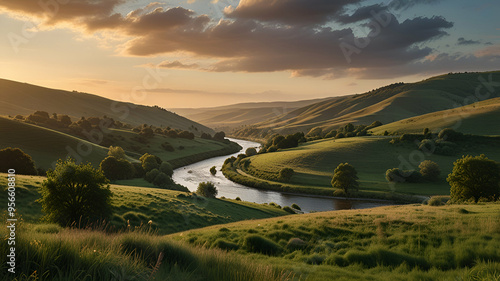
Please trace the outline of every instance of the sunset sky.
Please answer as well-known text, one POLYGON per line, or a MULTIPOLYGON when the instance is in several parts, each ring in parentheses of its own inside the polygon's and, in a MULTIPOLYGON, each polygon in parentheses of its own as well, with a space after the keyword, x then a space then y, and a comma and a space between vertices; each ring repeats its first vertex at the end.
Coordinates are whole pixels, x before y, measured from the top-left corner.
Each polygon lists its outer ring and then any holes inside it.
POLYGON ((54 88, 87 92, 115 99, 170 108, 215 106, 243 102, 308 99, 359 93, 395 82, 414 82, 435 74, 462 71, 500 70, 500 5, 497 0, 413 0, 376 1, 366 0, 199 0, 153 2, 138 0, 0 0, 0 78, 14 80, 54 88), (138 95, 143 89, 147 89, 147 95, 138 95))

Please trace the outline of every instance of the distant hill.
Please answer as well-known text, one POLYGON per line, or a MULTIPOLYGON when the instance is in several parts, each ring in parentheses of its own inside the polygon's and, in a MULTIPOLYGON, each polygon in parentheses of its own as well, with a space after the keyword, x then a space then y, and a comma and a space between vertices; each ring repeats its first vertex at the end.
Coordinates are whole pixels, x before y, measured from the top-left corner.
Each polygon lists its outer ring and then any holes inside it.
POLYGON ((415 117, 408 118, 372 129, 372 133, 381 134, 386 131, 404 133, 421 133, 424 128, 428 128, 432 131, 436 132, 444 128, 454 128, 458 131, 469 134, 482 135, 500 135, 500 127, 498 123, 500 119, 500 98, 494 98, 462 107, 431 113, 415 117))
MULTIPOLYGON (((340 97, 336 99, 323 101, 300 108, 286 114, 240 129, 232 134, 237 137, 245 137, 262 138, 274 132, 289 133, 300 131, 307 133, 312 128, 319 127, 325 130, 335 129, 348 123, 359 124, 370 124, 377 120, 387 124, 404 119, 434 112, 455 108, 471 102, 478 87, 482 85, 481 78, 485 81, 500 81, 500 71, 493 72, 448 74, 435 77, 415 83, 397 83, 359 95, 340 97)), ((499 90, 495 91, 486 98, 494 98, 499 96, 499 90)), ((486 88, 482 87, 481 95, 485 94, 486 88)))
POLYGON ((170 127, 185 130, 189 130, 198 135, 204 132, 214 134, 213 130, 205 126, 169 111, 155 107, 152 107, 127 103, 117 103, 112 100, 95 95, 73 91, 73 92, 52 89, 3 79, 0 79, 0 115, 10 115, 14 116, 18 114, 27 115, 39 110, 50 112, 48 113, 66 114, 72 117, 79 118, 83 116, 88 117, 101 117, 106 115, 122 122, 137 125, 145 124, 152 125, 159 127, 170 127), (123 108, 127 108, 130 112, 123 118, 124 112, 123 108))
POLYGON ((168 109, 174 112, 207 126, 216 129, 230 131, 238 127, 257 123, 292 112, 299 108, 323 101, 335 99, 336 98, 325 98, 321 99, 306 100, 290 102, 267 102, 241 103, 232 105, 207 108, 176 108, 168 109))

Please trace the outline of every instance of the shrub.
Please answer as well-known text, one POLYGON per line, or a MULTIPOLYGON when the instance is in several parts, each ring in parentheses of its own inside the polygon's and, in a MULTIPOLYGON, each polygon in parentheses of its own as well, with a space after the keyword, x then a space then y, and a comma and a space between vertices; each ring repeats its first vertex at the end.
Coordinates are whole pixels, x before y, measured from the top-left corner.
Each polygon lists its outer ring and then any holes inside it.
POLYGON ((287 206, 283 207, 283 210, 291 214, 296 214, 296 212, 291 208, 287 206))
POLYGON ((286 246, 287 249, 291 251, 300 250, 302 250, 306 248, 307 247, 307 243, 301 239, 299 238, 290 238, 286 246))
POLYGON ((32 175, 37 175, 37 171, 35 167, 35 164, 30 155, 24 153, 21 149, 8 147, 4 149, 0 150, 0 172, 7 173, 9 169, 14 169, 17 174, 32 175))
POLYGON ((172 179, 166 173, 160 172, 159 172, 152 182, 155 186, 162 187, 166 187, 174 183, 172 179))
POLYGON ((436 149, 436 145, 434 141, 430 139, 425 139, 421 141, 419 145, 419 150, 423 151, 427 153, 433 153, 436 149))
POLYGON ((420 173, 424 179, 428 181, 438 181, 441 172, 438 164, 434 162, 429 160, 422 161, 419 166, 420 172, 420 173))
POLYGON ((340 163, 337 167, 334 172, 331 183, 334 188, 338 188, 343 190, 347 195, 352 190, 358 190, 359 185, 357 181, 358 179, 357 172, 353 166, 347 163, 340 163))
POLYGON ((154 133, 153 129, 149 127, 144 127, 146 128, 142 128, 139 134, 142 136, 149 138, 150 138, 154 137, 154 133))
POLYGON ((242 201, 240 197, 236 197, 235 200, 238 201, 242 201))
POLYGON ((116 146, 110 146, 108 152, 108 156, 112 156, 117 159, 125 159, 125 152, 122 147, 116 146))
POLYGON ((277 146, 273 145, 269 147, 266 152, 268 153, 275 152, 278 150, 277 146))
POLYGON ((210 169, 210 173, 215 176, 217 172, 216 166, 212 166, 210 169))
POLYGON ((160 166, 161 161, 162 160, 158 161, 157 157, 148 153, 145 153, 144 155, 140 157, 140 159, 143 168, 146 173, 154 169, 158 169, 160 166))
POLYGON ((143 168, 141 163, 132 163, 132 164, 134 168, 134 173, 135 171, 133 178, 143 178, 145 176, 145 172, 143 168))
POLYGON ((442 130, 441 130, 438 135, 439 139, 450 141, 454 141, 459 140, 463 137, 463 134, 454 130, 450 128, 446 128, 442 130))
POLYGON ((450 184, 451 188, 450 192, 452 201, 463 201, 473 197, 476 203, 481 197, 490 198, 495 201, 500 195, 500 174, 498 165, 494 161, 489 159, 484 155, 474 157, 472 156, 464 156, 456 161, 455 161, 452 173, 448 176, 447 180, 450 184))
POLYGON ((292 208, 300 211, 302 209, 299 207, 300 206, 295 203, 294 202, 291 206, 292 208))
POLYGON ((166 142, 161 145, 163 149, 165 149, 167 151, 171 152, 175 151, 175 149, 170 143, 166 142))
POLYGON ((434 196, 429 199, 428 204, 430 206, 439 206, 443 205, 443 203, 441 199, 442 198, 436 197, 434 197, 434 196))
POLYGON ((247 148, 245 152, 246 155, 249 156, 253 156, 257 154, 257 152, 256 148, 252 147, 248 148, 247 148))
POLYGON ((279 254, 282 250, 282 247, 274 242, 268 239, 258 235, 253 234, 255 235, 249 235, 244 238, 244 240, 243 244, 247 251, 256 253, 260 253, 268 255, 275 255, 279 254))
POLYGON ((103 172, 106 177, 110 180, 116 180, 129 179, 133 177, 135 172, 134 166, 128 161, 123 159, 118 159, 113 156, 107 156, 100 164, 100 168, 103 172))
POLYGON ((167 176, 172 177, 173 173, 173 168, 171 164, 167 162, 163 162, 160 164, 159 171, 166 174, 167 176))
POLYGON ((222 131, 215 133, 213 137, 213 139, 218 141, 222 141, 224 140, 226 135, 224 135, 226 134, 222 131))
POLYGON ((180 138, 189 139, 189 140, 193 140, 195 136, 192 132, 187 131, 183 131, 178 134, 179 139, 180 138))
POLYGON ((294 170, 290 168, 284 168, 280 170, 279 175, 280 179, 287 182, 291 180, 291 179, 294 174, 294 170))
POLYGON ((421 182, 422 180, 422 176, 419 171, 411 170, 402 170, 398 168, 394 168, 392 169, 388 169, 386 172, 386 179, 390 182, 397 182, 401 183, 405 182, 414 183, 421 182))
POLYGON ((112 193, 109 187, 108 181, 101 170, 94 169, 90 163, 77 165, 73 160, 69 160, 63 161, 59 160, 55 169, 47 171, 47 179, 42 182, 40 202, 47 221, 57 223, 62 226, 67 226, 73 223, 78 223, 78 226, 86 226, 90 223, 109 219, 112 213, 111 200, 112 193))
POLYGON ((212 245, 212 247, 218 248, 224 250, 231 251, 235 251, 239 249, 239 245, 236 244, 231 242, 226 241, 223 239, 217 239, 212 245))
POLYGON ((145 176, 145 180, 151 183, 153 183, 153 182, 155 179, 160 173, 161 172, 157 169, 152 169, 152 170, 146 173, 145 176))
POLYGON ((210 182, 201 182, 198 186, 196 193, 199 195, 206 197, 213 198, 215 198, 218 193, 217 188, 216 188, 214 183, 210 182))

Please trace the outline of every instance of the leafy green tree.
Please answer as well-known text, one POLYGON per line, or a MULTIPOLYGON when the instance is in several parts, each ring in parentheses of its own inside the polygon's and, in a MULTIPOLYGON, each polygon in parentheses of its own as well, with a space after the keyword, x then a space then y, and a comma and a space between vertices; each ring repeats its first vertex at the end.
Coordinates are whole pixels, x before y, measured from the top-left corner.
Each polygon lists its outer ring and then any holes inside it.
POLYGON ((100 168, 103 172, 106 177, 110 180, 117 180, 128 179, 132 178, 135 174, 135 169, 133 165, 128 161, 124 159, 118 159, 113 156, 107 156, 100 164, 100 168))
POLYGON ((47 171, 47 178, 42 184, 40 191, 41 197, 38 201, 42 204, 42 209, 45 214, 45 219, 63 226, 68 226, 72 224, 79 226, 84 227, 91 223, 109 219, 112 213, 111 199, 112 195, 107 179, 102 171, 94 169, 90 163, 77 165, 72 159, 64 161, 59 160, 54 170, 47 171))
POLYGON ((348 195, 351 190, 358 190, 359 186, 357 172, 353 166, 347 163, 340 163, 334 171, 334 175, 333 175, 331 183, 334 188, 338 188, 344 190, 348 195))
POLYGON ((117 159, 125 159, 126 157, 125 151, 121 147, 117 146, 110 146, 108 152, 108 156, 112 156, 116 158, 117 159))
POLYGON ((450 193, 452 201, 459 201, 468 200, 473 198, 476 203, 481 198, 485 198, 489 200, 497 200, 500 194, 500 171, 499 167, 495 161, 489 159, 483 154, 475 157, 469 155, 455 161, 452 173, 448 175, 447 181, 448 181, 451 187, 450 193))
POLYGON ((217 166, 212 166, 210 169, 210 173, 215 176, 217 172, 216 167, 217 166))
POLYGON ((146 173, 154 169, 158 169, 159 168, 161 163, 161 158, 159 162, 157 157, 148 153, 145 153, 144 155, 140 157, 140 159, 143 168, 146 173))
POLYGON ((434 162, 429 160, 422 161, 419 166, 420 172, 420 173, 425 180, 430 181, 438 181, 441 172, 440 168, 438 164, 434 162))
POLYGON ((157 176, 161 173, 158 169, 152 169, 152 170, 146 173, 145 176, 145 180, 151 183, 153 183, 153 182, 157 176))
POLYGON ((21 149, 8 147, 4 149, 0 150, 0 173, 7 173, 9 169, 14 169, 17 174, 32 175, 37 175, 37 171, 35 167, 35 164, 30 155, 24 153, 21 149))
POLYGON ((173 173, 173 168, 171 164, 167 162, 162 162, 159 167, 160 172, 165 173, 167 176, 172 177, 173 173))
POLYGON ((166 187, 169 185, 174 183, 170 176, 162 172, 159 172, 152 182, 155 186, 162 187, 166 187))
POLYGON ((290 168, 284 168, 280 170, 279 175, 280 179, 284 181, 290 181, 292 177, 294 174, 294 170, 290 168))
POLYGON ((217 188, 216 188, 214 183, 212 182, 201 182, 198 186, 196 193, 199 195, 206 197, 213 198, 215 198, 218 193, 217 188))
POLYGON ((252 147, 248 148, 247 148, 245 152, 246 155, 249 156, 253 156, 257 154, 257 152, 256 148, 252 147))

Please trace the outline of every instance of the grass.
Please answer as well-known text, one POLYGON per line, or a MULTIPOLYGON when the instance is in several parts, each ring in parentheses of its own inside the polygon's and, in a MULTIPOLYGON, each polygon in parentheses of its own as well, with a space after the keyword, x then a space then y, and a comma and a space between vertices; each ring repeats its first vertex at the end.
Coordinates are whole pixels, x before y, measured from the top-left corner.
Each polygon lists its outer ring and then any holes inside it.
MULTIPOLYGON (((119 185, 111 185, 111 189, 114 194, 112 201, 114 212, 110 225, 116 230, 125 229, 145 228, 150 229, 160 234, 172 233, 189 229, 249 219, 257 219, 288 215, 286 211, 271 206, 228 199, 211 199, 181 192, 155 188, 119 185), (147 224, 151 219, 152 225, 147 224)), ((41 205, 35 201, 40 196, 37 190, 45 178, 34 176, 26 176, 16 175, 16 203, 19 215, 28 223, 37 223, 42 216, 41 205)), ((6 174, 0 174, 0 185, 6 188, 7 182, 6 174)), ((7 199, 4 195, 0 200, 0 205, 7 205, 7 199)))
POLYGON ((495 203, 466 205, 451 205, 436 207, 417 204, 412 205, 383 207, 363 210, 351 210, 316 213, 229 224, 173 234, 167 237, 188 243, 195 247, 200 246, 207 248, 217 247, 222 242, 238 246, 230 251, 253 261, 271 265, 280 270, 288 270, 296 273, 296 280, 500 280, 500 203, 495 203), (263 244, 275 245, 267 249, 277 249, 271 253, 247 246, 250 239, 259 246, 263 244), (302 247, 290 247, 298 241, 302 247))
MULTIPOLYGON (((452 170, 454 161, 462 154, 454 156, 428 155, 419 160, 419 152, 414 144, 391 145, 387 137, 356 137, 335 140, 330 139, 308 142, 296 148, 288 149, 272 153, 259 154, 242 160, 236 169, 227 169, 223 171, 231 178, 241 183, 269 189, 274 189, 292 192, 331 195, 334 190, 331 186, 331 179, 335 168, 341 163, 347 162, 355 167, 358 172, 361 193, 355 196, 368 196, 380 198, 380 193, 392 193, 427 196, 438 195, 449 195, 449 186, 445 179, 452 170), (385 178, 385 173, 387 169, 398 167, 403 163, 411 163, 414 155, 418 161, 412 165, 403 167, 408 170, 417 169, 420 161, 427 160, 435 161, 441 167, 441 176, 439 181, 435 183, 407 183, 389 184, 385 178), (292 168, 295 172, 290 181, 284 182, 279 181, 279 171, 285 167, 292 168)), ((483 143, 479 145, 464 145, 463 154, 477 155, 484 153, 491 159, 500 161, 500 154, 495 143, 483 143)))
MULTIPOLYGON (((107 155, 108 148, 97 145, 77 137, 39 126, 13 120, 8 118, 0 117, 0 134, 8 137, 0 139, 0 149, 8 147, 18 147, 31 156, 35 162, 36 166, 45 169, 51 168, 58 159, 64 159, 69 156, 84 162, 91 162, 96 168, 107 155), (82 151, 86 153, 78 153, 82 151)), ((120 130, 111 130, 107 137, 114 140, 114 146, 119 146, 126 150, 131 161, 137 161, 140 156, 146 152, 159 156, 162 160, 170 162, 175 168, 213 157, 235 153, 241 149, 236 143, 226 143, 198 138, 191 140, 179 138, 171 138, 157 134, 152 138, 148 139, 147 143, 140 143, 131 139, 138 135, 132 131, 120 130), (170 143, 176 149, 172 152, 164 150, 161 145, 166 142, 170 143)))

